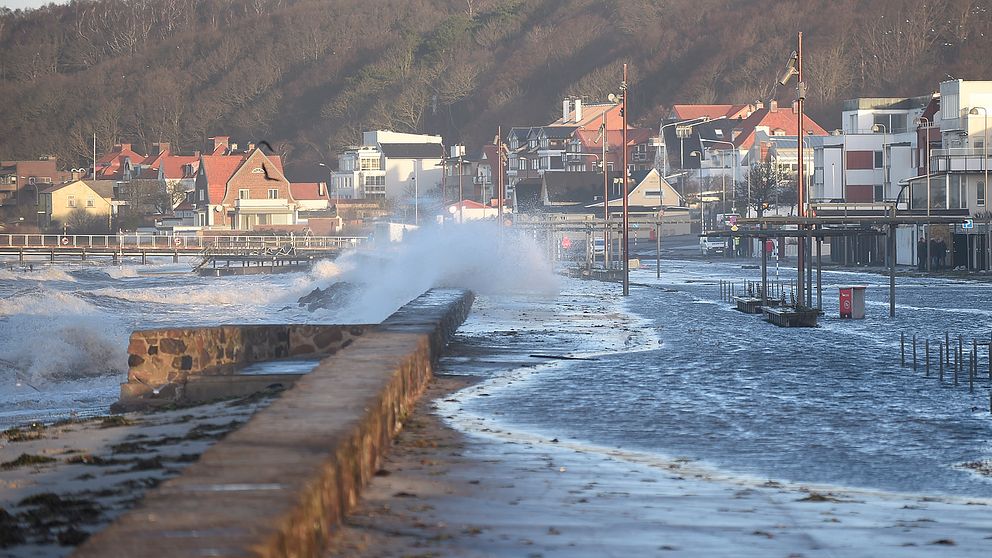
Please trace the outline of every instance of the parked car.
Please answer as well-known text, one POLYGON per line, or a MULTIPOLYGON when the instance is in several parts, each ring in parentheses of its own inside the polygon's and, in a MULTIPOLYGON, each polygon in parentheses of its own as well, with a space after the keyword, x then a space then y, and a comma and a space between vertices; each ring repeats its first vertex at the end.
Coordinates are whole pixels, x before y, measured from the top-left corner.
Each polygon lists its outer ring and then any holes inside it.
POLYGON ((699 243, 701 255, 722 254, 725 252, 727 244, 726 238, 713 236, 700 236, 699 243))

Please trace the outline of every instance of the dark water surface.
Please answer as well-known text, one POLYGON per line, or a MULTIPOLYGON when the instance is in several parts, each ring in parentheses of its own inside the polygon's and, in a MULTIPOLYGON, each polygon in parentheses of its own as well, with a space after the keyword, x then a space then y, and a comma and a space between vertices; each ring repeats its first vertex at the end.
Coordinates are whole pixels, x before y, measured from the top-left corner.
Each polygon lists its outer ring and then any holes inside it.
MULTIPOLYGON (((947 369, 944 384, 937 382, 936 344, 945 334, 966 336, 966 354, 973 336, 987 342, 992 328, 992 286, 986 283, 899 278, 897 319, 888 319, 887 278, 865 273, 829 272, 824 275, 824 319, 817 329, 782 329, 735 311, 719 300, 718 279, 756 278, 759 272, 728 263, 666 262, 661 283, 655 282, 653 269, 634 273, 632 290, 626 309, 646 319, 663 344, 645 352, 622 348, 591 361, 570 361, 538 371, 529 381, 491 392, 491 396, 472 400, 465 407, 471 412, 498 417, 506 426, 613 447, 699 459, 728 471, 783 480, 833 484, 898 491, 992 497, 992 482, 959 467, 960 463, 992 458, 987 345, 980 346, 980 376, 971 395, 964 375, 956 388, 947 369), (868 317, 855 321, 837 319, 837 285, 868 284, 868 317), (920 335, 920 370, 899 366, 899 332, 920 335), (923 336, 932 341, 933 377, 923 377, 923 336)), ((573 281, 564 290, 616 295, 619 286, 573 281)), ((782 269, 782 280, 789 280, 795 271, 782 269)))

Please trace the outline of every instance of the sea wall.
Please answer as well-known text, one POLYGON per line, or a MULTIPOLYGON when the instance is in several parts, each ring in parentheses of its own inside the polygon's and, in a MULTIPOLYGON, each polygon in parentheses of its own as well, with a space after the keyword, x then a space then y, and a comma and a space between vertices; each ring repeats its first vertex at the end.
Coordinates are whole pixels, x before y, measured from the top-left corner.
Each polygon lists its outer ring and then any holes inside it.
POLYGON ((140 504, 78 548, 75 557, 316 556, 375 471, 397 430, 431 377, 435 362, 448 339, 467 316, 474 298, 467 290, 432 290, 407 305, 379 326, 370 327, 346 349, 330 356, 241 428, 207 450, 194 465, 148 494, 140 504))
MULTIPOLYGON (((334 354, 352 343, 372 326, 363 325, 231 325, 195 328, 173 328, 137 331, 131 334, 128 349, 128 380, 121 387, 120 401, 113 407, 116 412, 166 404, 194 402, 185 386, 190 379, 202 376, 233 376, 247 364, 291 357, 321 357, 334 354)), ((257 378, 241 377, 227 382, 206 382, 214 388, 203 393, 220 396, 240 395, 242 388, 259 383, 257 378), (225 393, 224 386, 231 386, 230 394, 225 393)))

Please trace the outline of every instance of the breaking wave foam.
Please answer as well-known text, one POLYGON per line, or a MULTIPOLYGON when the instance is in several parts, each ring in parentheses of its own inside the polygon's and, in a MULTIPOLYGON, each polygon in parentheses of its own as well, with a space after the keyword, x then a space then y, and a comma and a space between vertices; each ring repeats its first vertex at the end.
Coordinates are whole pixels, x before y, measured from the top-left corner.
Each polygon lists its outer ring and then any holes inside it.
POLYGON ((40 291, 0 301, 0 369, 21 379, 35 383, 44 383, 57 380, 92 377, 121 372, 126 369, 128 329, 119 318, 96 307, 71 293, 40 291))

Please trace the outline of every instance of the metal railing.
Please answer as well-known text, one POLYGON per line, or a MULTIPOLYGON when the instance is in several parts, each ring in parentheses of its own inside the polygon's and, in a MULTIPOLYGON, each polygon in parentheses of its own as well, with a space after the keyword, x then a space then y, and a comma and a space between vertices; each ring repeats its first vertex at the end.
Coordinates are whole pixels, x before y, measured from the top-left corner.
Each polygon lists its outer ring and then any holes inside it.
POLYGON ((289 246, 299 249, 338 249, 360 246, 367 237, 345 236, 264 235, 246 235, 242 236, 228 235, 154 235, 144 234, 98 235, 22 234, 0 234, 0 247, 39 247, 90 248, 163 249, 202 250, 208 248, 242 248, 247 249, 289 246))
MULTIPOLYGON (((944 148, 940 149, 931 149, 930 151, 931 157, 981 157, 985 156, 986 152, 984 148, 944 148)), ((989 155, 992 155, 992 151, 988 151, 989 155)))

